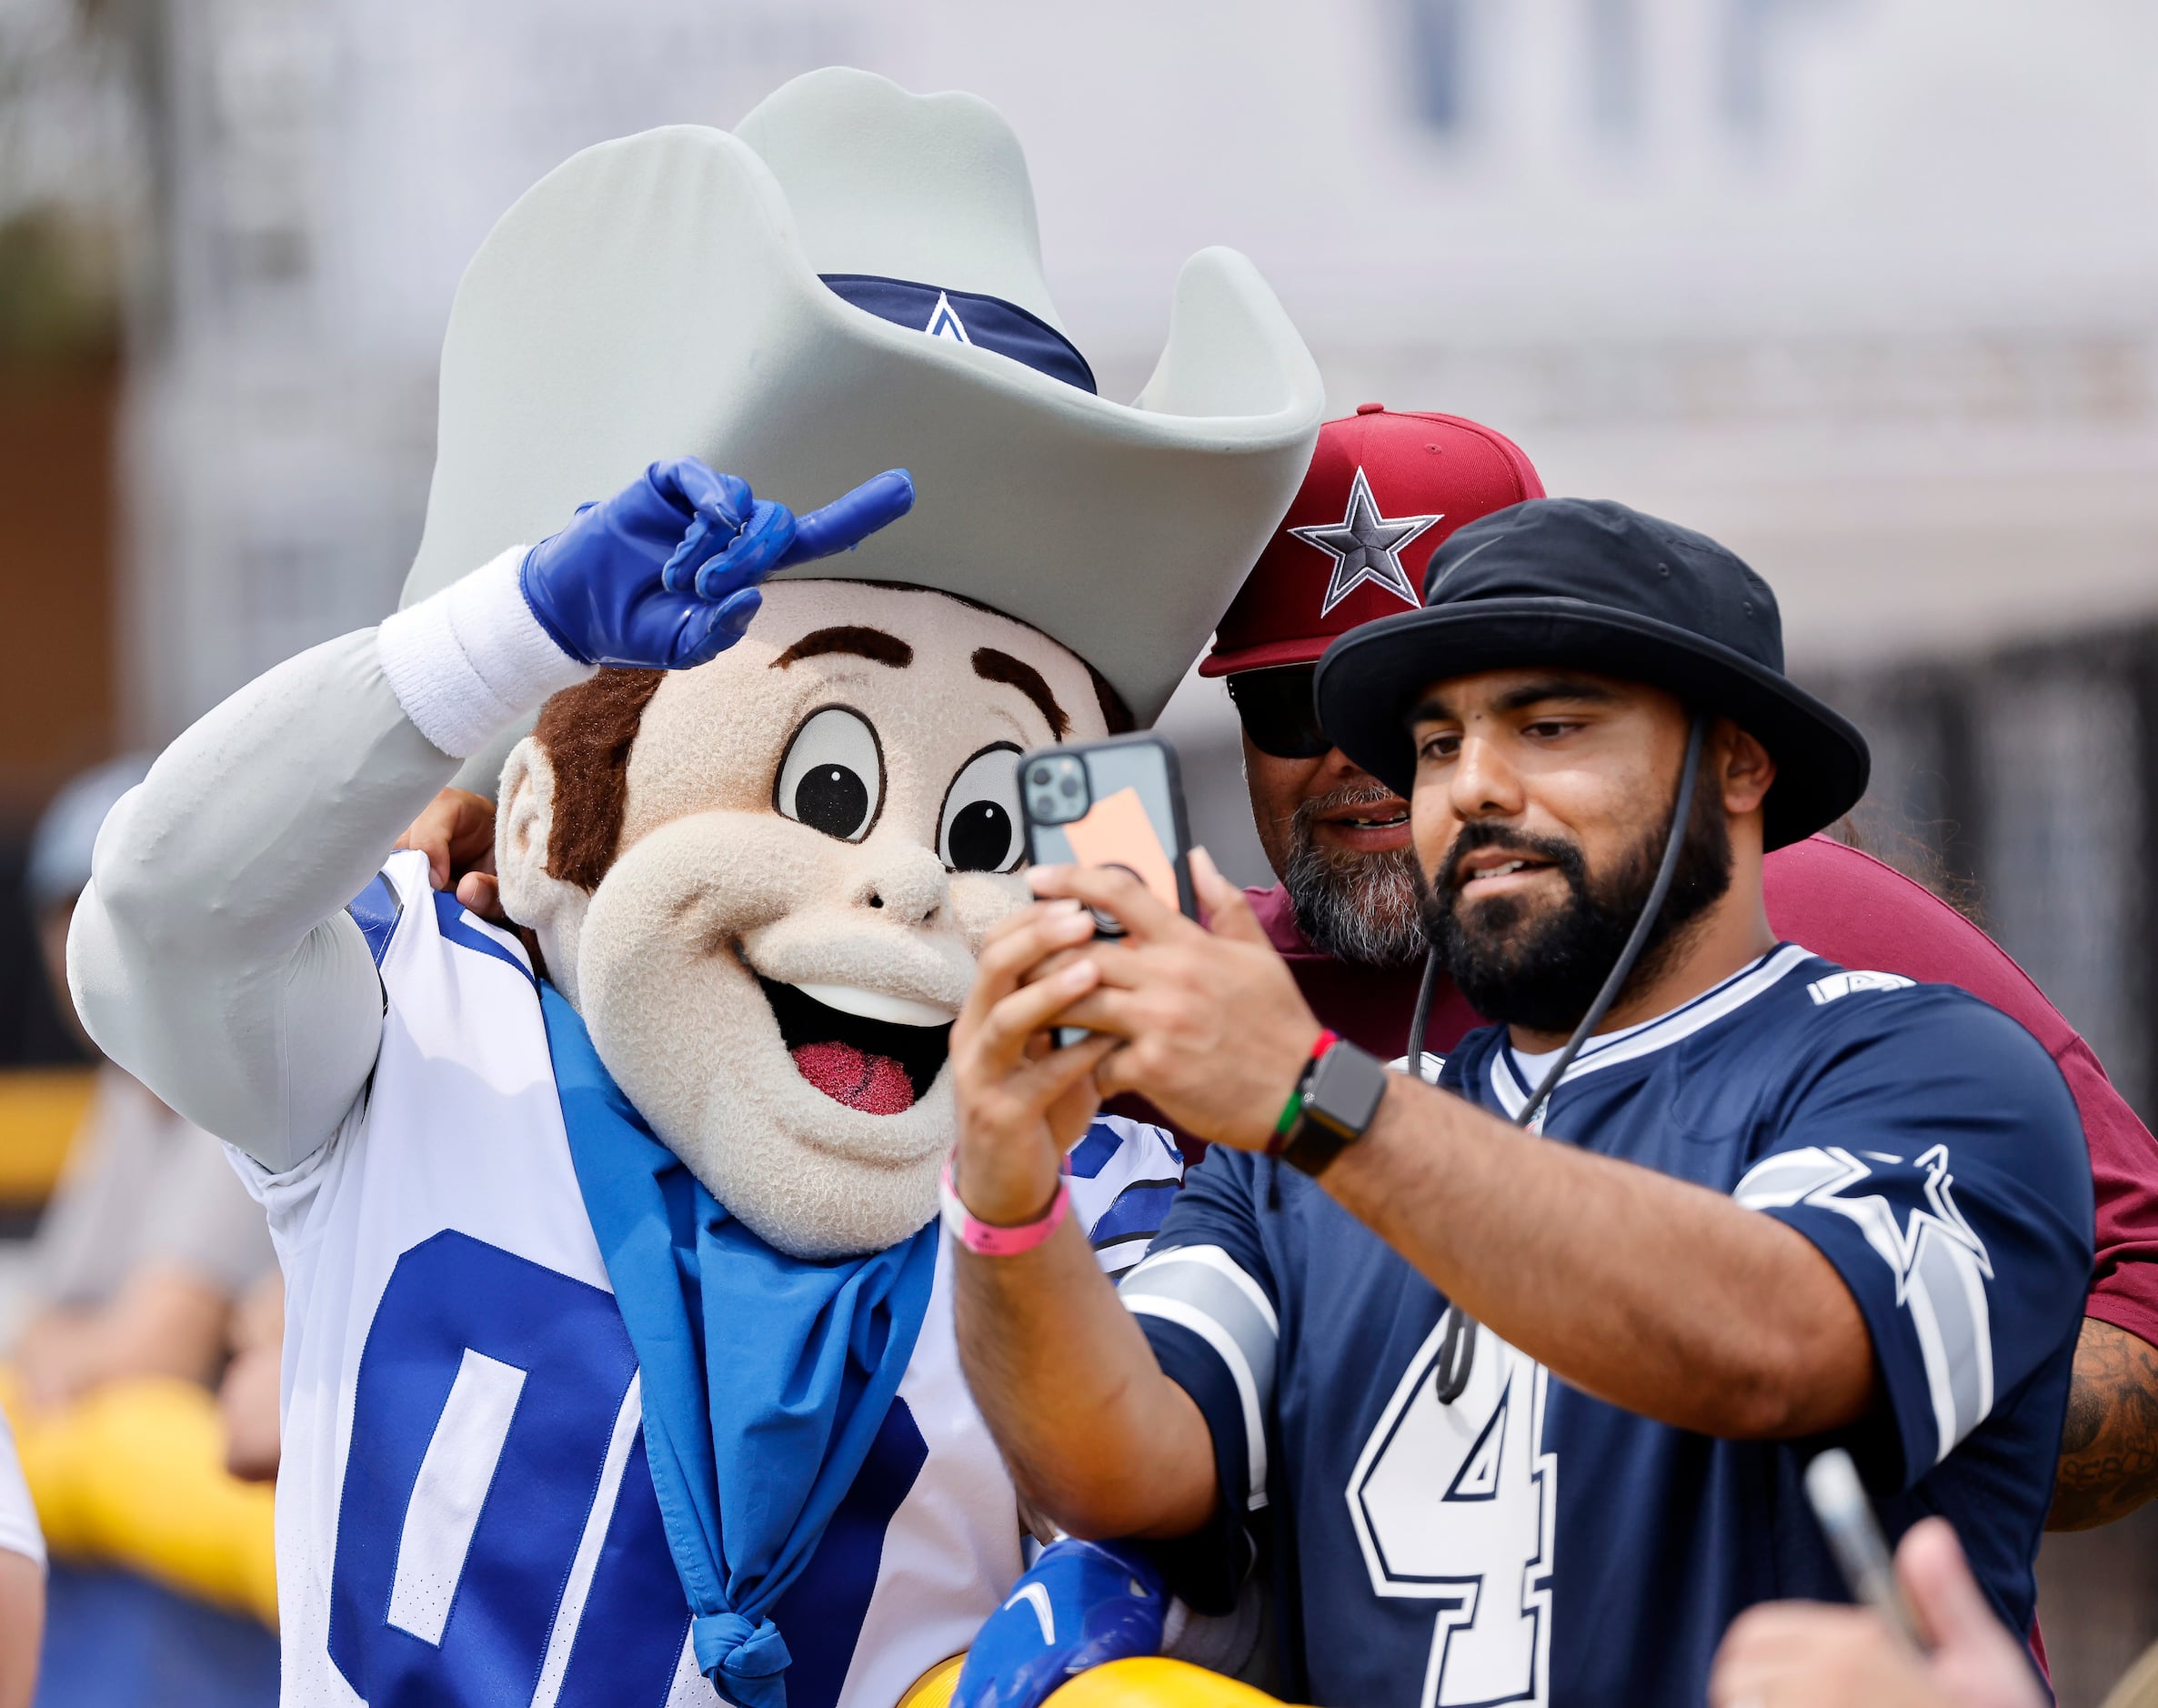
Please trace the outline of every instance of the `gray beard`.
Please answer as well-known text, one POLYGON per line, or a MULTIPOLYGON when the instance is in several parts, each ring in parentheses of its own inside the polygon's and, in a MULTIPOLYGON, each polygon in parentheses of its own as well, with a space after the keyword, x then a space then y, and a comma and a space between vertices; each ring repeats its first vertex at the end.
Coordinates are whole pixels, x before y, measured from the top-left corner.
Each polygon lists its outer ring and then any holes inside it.
POLYGON ((1420 964, 1429 947, 1420 912, 1414 849, 1410 847, 1375 855, 1320 849, 1314 833, 1320 816, 1349 806, 1375 805, 1390 798, 1382 789, 1348 787, 1300 805, 1291 821, 1291 847, 1282 877, 1299 929, 1313 947, 1334 959, 1374 969, 1395 970, 1420 964))

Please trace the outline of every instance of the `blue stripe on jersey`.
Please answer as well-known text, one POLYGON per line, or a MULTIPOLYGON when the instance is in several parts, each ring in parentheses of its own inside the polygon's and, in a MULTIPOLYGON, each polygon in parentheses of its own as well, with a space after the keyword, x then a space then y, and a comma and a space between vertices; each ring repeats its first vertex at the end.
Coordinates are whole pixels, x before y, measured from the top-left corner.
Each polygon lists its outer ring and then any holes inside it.
POLYGON ((537 983, 530 968, 522 956, 467 920, 467 911, 451 892, 431 891, 437 917, 438 931, 445 939, 499 959, 515 968, 522 976, 537 983))
POLYGON ((1152 1545, 1152 1552, 1168 1572, 1177 1594, 1199 1613, 1219 1617, 1233 1612, 1254 1552, 1248 1500, 1241 1495, 1251 1486, 1250 1442, 1243 1428, 1212 1427, 1213 1420, 1241 1419, 1244 1407, 1230 1367, 1199 1332, 1183 1323, 1151 1314, 1136 1318, 1163 1373, 1185 1390, 1208 1421, 1219 1489, 1239 1492, 1239 1498, 1220 1500, 1209 1522, 1190 1536, 1152 1545))
MULTIPOLYGON (((1126 1142, 1123 1132, 1105 1120, 1097 1120, 1079 1144, 1068 1153, 1067 1173, 1083 1181, 1096 1179, 1126 1142)), ((1180 1166, 1185 1159, 1166 1132, 1134 1122, 1129 1124, 1134 1132, 1151 1132, 1169 1160, 1180 1166)))
MULTIPOLYGON (((603 1291, 453 1231, 436 1234, 400 1257, 371 1327, 361 1362, 333 1570, 330 1656, 353 1689, 372 1702, 495 1702, 500 1680, 534 1678, 553 1640, 569 1642, 557 1708, 663 1702, 691 1621, 663 1528, 641 1428, 612 1493, 600 1469, 636 1361, 613 1297, 603 1291), (428 1502, 419 1486, 459 1378, 475 1355, 517 1377, 517 1396, 492 1465, 477 1467, 483 1499, 452 1583, 436 1588, 450 1603, 436 1642, 390 1623, 403 1538, 428 1502), (594 1499, 610 1501, 599 1552, 572 1631, 552 1630, 594 1499)), ((842 1499, 802 1575, 772 1610, 795 1657, 787 1675, 789 1708, 832 1708, 842 1689, 877 1583, 887 1532, 928 1460, 928 1445, 904 1401, 894 1399, 858 1476, 842 1499)))
POLYGON ((604 1580, 610 1600, 599 1616, 587 1616, 578 1623, 556 1707, 605 1704, 637 1699, 664 1701, 656 1659, 678 1656, 688 1637, 690 1617, 665 1536, 641 1428, 625 1469, 606 1532, 595 1582, 604 1580))
POLYGON ((895 1398, 859 1472, 828 1524, 808 1569, 775 1603, 770 1616, 788 1641, 792 1661, 785 1674, 788 1708, 833 1708, 844 1684, 877 1583, 887 1530, 926 1463, 928 1448, 904 1399, 895 1398))
POLYGON ((402 899, 386 874, 379 871, 369 884, 348 904, 346 911, 360 928, 376 965, 379 968, 402 912, 402 899))
POLYGON ((1067 1172, 1077 1178, 1089 1180, 1096 1178, 1121 1147, 1122 1139, 1117 1130, 1098 1120, 1090 1126, 1086 1135, 1068 1155, 1067 1172))
MULTIPOLYGON (((507 1677, 536 1681, 637 1359, 610 1293, 457 1231, 444 1231, 401 1256, 373 1318, 356 1376, 351 1442, 339 1503, 327 1650, 358 1698, 375 1703, 497 1702, 507 1677), (419 1585, 447 1613, 427 1636, 389 1623, 405 1533, 444 1527, 420 1487, 423 1470, 459 1378, 474 1361, 516 1379, 517 1400, 491 1463, 447 1462, 481 1497, 451 1582, 419 1585)), ((595 1708, 600 1701, 662 1702, 688 1620, 684 1601, 646 1609, 664 1538, 653 1508, 633 1525, 641 1546, 600 1551, 577 1633, 594 1632, 610 1658, 604 1696, 559 1696, 560 1708, 595 1708)))
POLYGON ((1175 1179, 1137 1181, 1124 1189, 1095 1222, 1089 1231, 1090 1243, 1097 1248, 1114 1241, 1139 1235, 1151 1235, 1159 1230, 1182 1183, 1175 1179))

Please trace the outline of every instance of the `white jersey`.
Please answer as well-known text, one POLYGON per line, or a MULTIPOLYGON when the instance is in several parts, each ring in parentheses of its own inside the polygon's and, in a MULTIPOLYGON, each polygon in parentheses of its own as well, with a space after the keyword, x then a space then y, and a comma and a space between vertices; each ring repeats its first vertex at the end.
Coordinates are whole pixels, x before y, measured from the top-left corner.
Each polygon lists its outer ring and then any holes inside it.
MULTIPOLYGON (((429 888, 425 855, 401 852, 352 909, 377 956, 386 1006, 371 1085, 326 1145, 282 1175, 234 1157, 266 1208, 287 1281, 283 1443, 276 1524, 286 1705, 528 1703, 536 1708, 671 1708, 718 1700, 690 1656, 688 1609, 667 1549, 644 1451, 638 1371, 571 1164, 535 980, 520 945, 429 888)), ((772 1612, 790 1647, 788 1708, 889 1708, 925 1671, 964 1649, 1022 1568, 1014 1492, 958 1364, 947 1249, 940 1251, 928 1316, 878 1442, 805 1573, 772 1612)), ((1075 1155, 1074 1205, 1085 1227, 1119 1217, 1115 1268, 1181 1163, 1158 1130, 1105 1120, 1075 1155)))
POLYGON ((23 1554, 43 1566, 45 1562, 45 1545, 35 1510, 25 1480, 11 1430, 4 1414, 0 1414, 0 1550, 23 1554))

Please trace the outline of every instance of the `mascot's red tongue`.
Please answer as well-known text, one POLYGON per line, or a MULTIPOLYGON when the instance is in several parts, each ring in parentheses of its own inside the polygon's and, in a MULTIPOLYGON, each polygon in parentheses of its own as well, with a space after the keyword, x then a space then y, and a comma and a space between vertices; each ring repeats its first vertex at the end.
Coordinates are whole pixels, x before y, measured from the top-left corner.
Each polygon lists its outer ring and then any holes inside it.
POLYGON ((852 1044, 835 1040, 795 1046, 789 1052, 801 1076, 824 1094, 847 1106, 874 1114, 896 1114, 908 1109, 916 1100, 913 1086, 901 1064, 890 1056, 868 1053, 852 1044))

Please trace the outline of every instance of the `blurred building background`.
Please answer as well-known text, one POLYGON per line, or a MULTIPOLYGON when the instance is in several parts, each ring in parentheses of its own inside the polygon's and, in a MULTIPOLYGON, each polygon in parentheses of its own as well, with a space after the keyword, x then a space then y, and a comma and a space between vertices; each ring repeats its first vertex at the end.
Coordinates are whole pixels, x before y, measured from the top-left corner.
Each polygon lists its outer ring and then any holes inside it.
MULTIPOLYGON (((0 684, 0 893, 37 807, 73 769, 125 745, 160 742, 260 668, 390 609, 418 533, 431 461, 435 357, 460 267, 514 196, 577 146, 665 121, 728 125, 786 76, 832 61, 868 65, 915 88, 968 87, 1003 108, 1029 147, 1051 286, 1109 395, 1134 394, 1159 354, 1177 266, 1205 243, 1243 248, 1279 290, 1320 360, 1337 414, 1367 398, 1483 418, 1524 445, 1554 492, 1622 497, 1725 538, 1778 587, 1794 664, 1868 729, 1877 769, 1860 833, 1892 857, 1925 866, 1996 933, 2088 1037, 2147 1120, 2158 1111, 2158 1015, 2146 875, 2158 868, 2158 115, 2149 95, 2158 13, 2132 0, 1207 0, 1026 10, 983 0, 0 0, 0 593, 15 653, 0 684)), ((2089 1703, 2158 1626, 2158 1523, 2049 1543, 2046 1616, 2064 1703, 2089 1703)), ((1225 700, 1194 680, 1170 710, 1204 833, 1239 875, 1258 879, 1225 700)), ((0 909, 0 1061, 54 1063, 69 1050, 35 983, 25 921, 0 909)))

